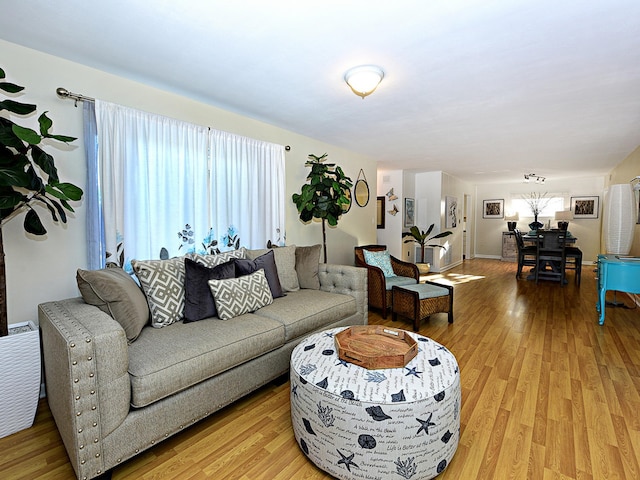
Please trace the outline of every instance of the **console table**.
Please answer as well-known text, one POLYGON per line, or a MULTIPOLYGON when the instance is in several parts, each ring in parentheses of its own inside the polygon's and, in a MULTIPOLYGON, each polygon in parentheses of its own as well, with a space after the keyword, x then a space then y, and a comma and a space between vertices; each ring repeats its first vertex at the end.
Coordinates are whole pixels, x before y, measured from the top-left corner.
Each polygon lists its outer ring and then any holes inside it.
POLYGON ((605 255, 598 255, 597 266, 598 297, 596 308, 599 313, 599 324, 603 326, 605 317, 605 296, 607 290, 616 290, 636 294, 640 294, 640 258, 609 254, 605 255))

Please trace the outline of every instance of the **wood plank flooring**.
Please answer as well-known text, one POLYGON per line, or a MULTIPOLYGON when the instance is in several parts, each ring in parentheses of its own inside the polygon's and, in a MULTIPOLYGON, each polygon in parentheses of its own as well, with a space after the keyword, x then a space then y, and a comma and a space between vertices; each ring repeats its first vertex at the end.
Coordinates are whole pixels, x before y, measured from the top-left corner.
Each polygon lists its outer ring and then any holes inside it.
MULTIPOLYGON (((584 266, 581 287, 574 286, 572 273, 566 286, 515 279, 516 264, 475 258, 441 276, 441 281, 455 284, 454 323, 449 325, 446 314, 438 314, 422 324, 419 332, 447 346, 456 356, 460 367, 462 388, 461 439, 456 455, 440 479, 590 479, 640 479, 640 309, 607 308, 605 326, 598 326, 595 308, 596 291, 593 268, 584 266)), ((264 388, 120 466, 112 472, 114 480, 153 479, 331 479, 308 461, 296 445, 289 420, 289 382, 264 388)), ((40 403, 34 427, 0 440, 0 478, 5 479, 72 479, 74 475, 45 401, 40 403)), ((411 329, 410 320, 383 320, 377 313, 371 313, 369 322, 411 329)), ((635 307, 628 297, 618 294, 629 306, 635 307)))

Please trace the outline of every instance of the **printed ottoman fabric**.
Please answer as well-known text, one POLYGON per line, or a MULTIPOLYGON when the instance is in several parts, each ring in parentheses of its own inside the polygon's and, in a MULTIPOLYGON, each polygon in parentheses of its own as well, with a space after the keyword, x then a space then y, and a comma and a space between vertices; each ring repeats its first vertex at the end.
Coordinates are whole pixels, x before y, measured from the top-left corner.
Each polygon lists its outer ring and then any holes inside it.
POLYGON ((446 468, 456 451, 460 434, 460 408, 461 396, 459 371, 456 359, 448 349, 429 338, 407 331, 419 344, 419 354, 402 368, 369 370, 339 359, 333 337, 343 328, 338 328, 312 335, 304 340, 294 349, 291 359, 291 415, 295 437, 301 449, 318 467, 339 479, 365 479, 369 480, 410 479, 414 480, 434 478, 446 468))

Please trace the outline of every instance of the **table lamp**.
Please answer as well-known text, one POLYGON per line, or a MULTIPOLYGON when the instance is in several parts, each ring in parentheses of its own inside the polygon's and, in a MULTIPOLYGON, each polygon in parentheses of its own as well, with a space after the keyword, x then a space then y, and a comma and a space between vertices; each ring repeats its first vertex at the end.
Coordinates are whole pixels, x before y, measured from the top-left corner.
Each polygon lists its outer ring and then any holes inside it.
POLYGON ((573 219, 573 213, 569 210, 565 210, 561 211, 555 211, 555 219, 558 223, 558 228, 561 230, 567 230, 568 228, 569 221, 573 219))
POLYGON ((517 221, 519 220, 519 214, 517 211, 516 213, 508 215, 504 215, 506 216, 504 217, 507 222, 508 230, 510 231, 514 231, 517 225, 517 221))

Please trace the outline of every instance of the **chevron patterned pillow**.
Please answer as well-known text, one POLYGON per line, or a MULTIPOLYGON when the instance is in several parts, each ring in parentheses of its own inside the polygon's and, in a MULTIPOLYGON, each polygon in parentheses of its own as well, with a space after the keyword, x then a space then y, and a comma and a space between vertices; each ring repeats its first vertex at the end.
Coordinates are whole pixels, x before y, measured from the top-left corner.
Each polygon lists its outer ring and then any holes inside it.
POLYGON ((131 262, 134 271, 145 293, 151 314, 151 326, 160 328, 182 320, 185 301, 185 294, 184 285, 185 277, 184 256, 165 260, 149 260, 145 261, 133 260, 131 262))
POLYGON ((218 316, 222 320, 227 320, 246 313, 254 311, 273 302, 273 298, 263 268, 254 273, 233 279, 215 280, 209 280, 208 283, 214 298, 218 316))

